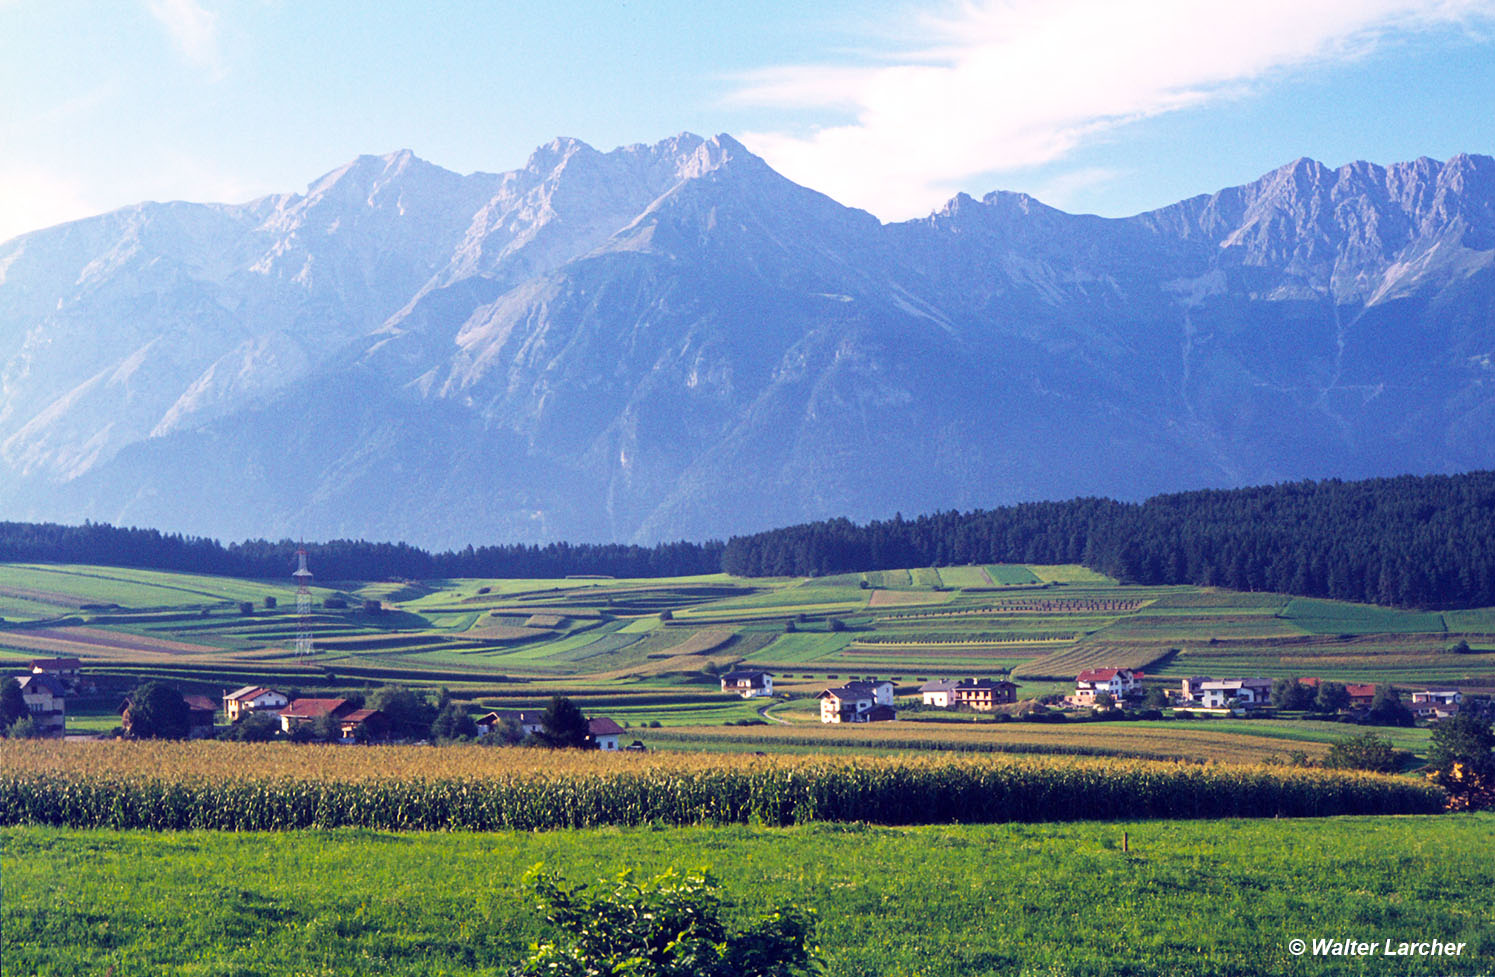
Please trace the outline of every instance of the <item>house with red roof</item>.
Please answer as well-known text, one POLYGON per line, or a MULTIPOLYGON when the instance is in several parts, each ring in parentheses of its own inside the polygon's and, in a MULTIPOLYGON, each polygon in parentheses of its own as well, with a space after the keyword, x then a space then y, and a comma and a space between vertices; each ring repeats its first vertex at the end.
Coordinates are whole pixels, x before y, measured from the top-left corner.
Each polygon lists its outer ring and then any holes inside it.
POLYGON ((296 725, 312 722, 326 715, 338 720, 355 710, 354 704, 345 698, 299 698, 292 701, 278 712, 283 732, 290 733, 296 725))
POLYGON ((1345 687, 1350 699, 1351 708, 1363 707, 1367 708, 1371 706, 1375 697, 1376 685, 1372 684, 1347 684, 1345 687))
POLYGON ((1115 700, 1119 701, 1135 691, 1139 691, 1144 673, 1127 668, 1107 667, 1083 670, 1076 678, 1076 689, 1073 699, 1082 705, 1093 705, 1095 697, 1102 692, 1110 694, 1115 700))
POLYGON ((357 739, 359 727, 361 726, 369 739, 383 739, 389 734, 390 726, 388 718, 381 710, 364 708, 351 711, 337 718, 342 738, 346 743, 357 739))

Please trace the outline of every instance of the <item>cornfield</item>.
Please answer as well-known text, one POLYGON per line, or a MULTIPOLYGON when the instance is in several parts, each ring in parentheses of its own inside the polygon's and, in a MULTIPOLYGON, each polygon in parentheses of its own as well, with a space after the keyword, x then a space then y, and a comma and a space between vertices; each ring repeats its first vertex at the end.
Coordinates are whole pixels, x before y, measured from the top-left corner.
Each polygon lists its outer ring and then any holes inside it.
POLYGON ((1444 809, 1445 793, 1437 786, 1375 775, 1259 767, 1046 758, 874 758, 569 755, 518 749, 290 747, 280 744, 6 743, 1 747, 0 823, 155 829, 275 830, 350 826, 383 830, 529 830, 657 823, 672 825, 757 822, 777 826, 813 821, 858 821, 891 825, 1133 818, 1192 818, 1431 813, 1444 809))

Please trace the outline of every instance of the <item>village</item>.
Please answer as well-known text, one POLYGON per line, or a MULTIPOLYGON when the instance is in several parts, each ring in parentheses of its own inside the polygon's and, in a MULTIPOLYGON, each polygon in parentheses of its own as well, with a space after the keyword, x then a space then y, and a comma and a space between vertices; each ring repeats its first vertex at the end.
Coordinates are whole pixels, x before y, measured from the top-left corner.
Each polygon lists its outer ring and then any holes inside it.
MULTIPOLYGON (((1458 688, 1400 689, 1383 685, 1322 681, 1315 677, 1217 679, 1205 676, 1185 677, 1175 686, 1134 669, 1109 667, 1081 670, 1070 694, 1018 700, 1019 684, 1000 678, 939 679, 904 687, 873 677, 852 679, 814 694, 822 724, 858 724, 886 722, 928 711, 962 712, 1016 718, 1164 718, 1166 708, 1177 718, 1220 716, 1266 716, 1281 711, 1306 711, 1379 725, 1410 725, 1416 721, 1435 721, 1457 715, 1465 698, 1458 688)), ((263 730, 300 741, 312 739, 350 744, 405 739, 385 711, 363 705, 357 697, 299 697, 263 685, 248 685, 222 694, 220 702, 201 694, 184 694, 187 739, 223 736, 254 716, 263 730)), ((48 738, 67 736, 67 700, 94 689, 78 658, 32 660, 29 673, 15 680, 34 736, 48 738)), ((542 734, 545 713, 538 709, 506 709, 463 718, 458 738, 517 743, 542 734)), ((772 671, 739 667, 719 675, 721 692, 771 704, 801 695, 775 692, 772 671)), ((623 746, 627 727, 601 715, 586 717, 585 747, 605 751, 643 751, 640 739, 623 746)), ((118 704, 122 731, 129 731, 132 703, 127 695, 118 704)))

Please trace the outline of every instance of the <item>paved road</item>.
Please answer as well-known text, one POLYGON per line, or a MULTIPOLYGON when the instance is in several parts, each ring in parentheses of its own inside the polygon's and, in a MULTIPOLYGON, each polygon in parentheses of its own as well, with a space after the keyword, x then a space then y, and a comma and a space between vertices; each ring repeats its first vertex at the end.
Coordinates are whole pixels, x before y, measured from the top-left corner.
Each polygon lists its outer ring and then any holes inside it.
POLYGON ((768 714, 768 711, 776 702, 771 702, 759 707, 757 711, 760 717, 771 723, 786 725, 791 725, 790 722, 768 714))

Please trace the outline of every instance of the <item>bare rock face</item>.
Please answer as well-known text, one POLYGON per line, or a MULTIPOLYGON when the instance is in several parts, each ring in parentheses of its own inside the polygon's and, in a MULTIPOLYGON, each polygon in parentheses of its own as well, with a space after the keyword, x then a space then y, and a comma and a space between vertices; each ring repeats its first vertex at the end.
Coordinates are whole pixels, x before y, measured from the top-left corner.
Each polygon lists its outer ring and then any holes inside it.
POLYGON ((640 540, 721 535, 843 514, 855 518, 1089 494, 1136 498, 1160 491, 1300 478, 1495 468, 1495 160, 1480 156, 1330 169, 1304 158, 1248 184, 1119 221, 1065 214, 1022 194, 961 195, 927 219, 888 225, 786 180, 729 137, 682 136, 605 153, 558 138, 513 173, 457 175, 404 153, 359 158, 293 194, 237 205, 145 204, 0 243, 0 518, 128 522, 202 534, 394 537, 436 546, 503 540, 640 540))

